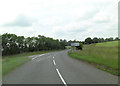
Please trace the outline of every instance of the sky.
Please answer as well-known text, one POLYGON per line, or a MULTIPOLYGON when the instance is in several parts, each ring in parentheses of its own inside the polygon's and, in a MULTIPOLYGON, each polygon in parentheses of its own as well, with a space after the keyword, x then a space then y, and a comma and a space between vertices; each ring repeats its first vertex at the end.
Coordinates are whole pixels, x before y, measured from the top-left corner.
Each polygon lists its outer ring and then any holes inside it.
POLYGON ((57 39, 76 40, 84 41, 87 37, 95 38, 94 37, 101 37, 105 38, 110 37, 118 37, 118 1, 120 0, 0 0, 0 34, 9 33, 15 34, 21 36, 30 37, 34 36, 43 35, 47 37, 51 37, 57 39))

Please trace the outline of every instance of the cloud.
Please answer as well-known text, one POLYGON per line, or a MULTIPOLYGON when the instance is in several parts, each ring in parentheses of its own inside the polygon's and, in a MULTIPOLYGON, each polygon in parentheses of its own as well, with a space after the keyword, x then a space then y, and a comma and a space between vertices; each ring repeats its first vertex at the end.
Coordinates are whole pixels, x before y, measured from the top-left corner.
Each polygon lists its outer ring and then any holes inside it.
POLYGON ((93 18, 93 21, 97 23, 105 23, 110 21, 110 17, 109 16, 106 12, 102 11, 100 11, 100 12, 96 14, 93 18))
POLYGON ((16 27, 14 26, 21 27, 28 27, 32 26, 32 22, 31 18, 26 16, 22 14, 22 15, 17 16, 17 18, 11 22, 6 23, 1 26, 6 27, 16 27))
POLYGON ((10 0, 6 8, 6 0, 3 0, 4 3, 0 3, 0 7, 2 15, 1 17, 0 15, 0 24, 3 26, 0 26, 0 29, 1 33, 6 33, 6 32, 10 33, 14 33, 20 35, 20 34, 28 37, 29 36, 33 36, 42 35, 59 39, 63 39, 72 40, 76 39, 79 40, 83 40, 87 37, 104 37, 104 38, 112 36, 114 37, 118 35, 117 20, 118 20, 117 5, 118 0, 56 0, 29 0, 31 1, 23 0, 18 1, 14 0, 10 0), (1 9, 4 8, 4 10, 1 9), (7 10, 10 9, 12 10, 7 10), (14 1, 14 5, 13 3, 14 1))

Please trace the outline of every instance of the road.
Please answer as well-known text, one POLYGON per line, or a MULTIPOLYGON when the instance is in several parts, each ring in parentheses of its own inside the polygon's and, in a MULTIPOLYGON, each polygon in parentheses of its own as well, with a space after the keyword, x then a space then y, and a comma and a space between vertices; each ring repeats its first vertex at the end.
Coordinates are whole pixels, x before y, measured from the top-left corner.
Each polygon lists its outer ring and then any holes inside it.
POLYGON ((59 51, 48 53, 41 55, 40 55, 36 57, 30 61, 26 63, 12 72, 5 76, 4 76, 3 80, 3 84, 63 84, 67 86, 66 84, 117 84, 118 82, 118 77, 106 72, 102 71, 87 63, 82 61, 78 60, 72 58, 67 55, 68 50, 62 50, 64 51, 59 51))

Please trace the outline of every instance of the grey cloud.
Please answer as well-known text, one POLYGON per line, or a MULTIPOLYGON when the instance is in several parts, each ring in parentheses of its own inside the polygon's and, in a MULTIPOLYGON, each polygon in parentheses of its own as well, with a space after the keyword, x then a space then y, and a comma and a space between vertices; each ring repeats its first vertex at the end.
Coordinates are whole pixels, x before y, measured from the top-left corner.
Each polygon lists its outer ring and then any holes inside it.
POLYGON ((32 20, 28 17, 24 15, 19 15, 14 21, 10 22, 7 23, 2 25, 4 27, 12 27, 16 26, 23 27, 27 27, 32 26, 32 20))
POLYGON ((100 11, 95 9, 92 11, 90 11, 85 14, 83 14, 85 15, 77 19, 77 21, 80 21, 92 19, 92 18, 100 11))
POLYGON ((94 22, 97 23, 109 23, 111 21, 107 20, 98 21, 100 20, 94 22))
MULTIPOLYGON (((95 9, 92 11, 87 12, 84 16, 83 16, 77 19, 77 21, 83 21, 87 20, 88 21, 92 21, 93 19, 96 15, 98 13, 102 10, 98 9, 95 9)), ((106 23, 110 22, 110 20, 107 16, 107 19, 103 20, 95 20, 94 23, 106 23)), ((99 17, 101 17, 100 15, 99 17)))
POLYGON ((77 29, 73 30, 75 29, 73 29, 69 31, 58 31, 54 33, 56 38, 63 38, 72 40, 80 38, 79 37, 78 32, 80 34, 85 32, 86 30, 87 29, 79 28, 77 29))

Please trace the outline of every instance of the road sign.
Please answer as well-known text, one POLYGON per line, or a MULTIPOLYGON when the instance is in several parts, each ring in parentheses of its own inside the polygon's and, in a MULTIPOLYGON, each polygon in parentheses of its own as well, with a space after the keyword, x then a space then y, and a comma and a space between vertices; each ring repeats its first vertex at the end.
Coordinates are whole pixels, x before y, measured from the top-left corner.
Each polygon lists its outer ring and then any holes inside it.
POLYGON ((80 46, 80 44, 78 43, 71 43, 71 46, 80 46))

